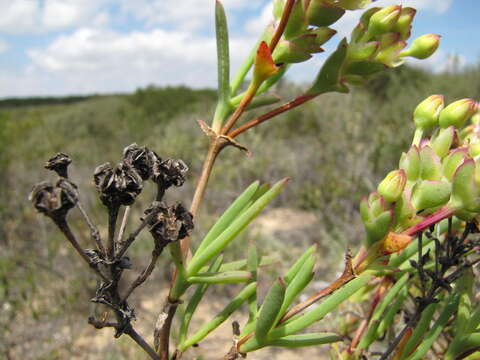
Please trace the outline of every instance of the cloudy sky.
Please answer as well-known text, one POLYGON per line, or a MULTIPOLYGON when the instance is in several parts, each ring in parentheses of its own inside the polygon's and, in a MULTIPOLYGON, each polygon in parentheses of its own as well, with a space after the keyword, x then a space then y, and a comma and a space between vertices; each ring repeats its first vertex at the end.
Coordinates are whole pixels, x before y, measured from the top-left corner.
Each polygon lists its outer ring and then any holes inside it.
MULTIPOLYGON (((0 97, 40 95, 56 95, 115 92, 127 92, 148 84, 167 85, 184 84, 195 87, 215 86, 216 81, 213 15, 214 0, 0 0, 0 97)), ((379 0, 376 5, 397 3, 418 8, 414 36, 430 32, 442 34, 441 50, 423 65, 435 72, 448 68, 452 53, 458 55, 462 64, 474 64, 480 60, 479 22, 480 0, 379 0)), ((271 18, 270 0, 223 0, 228 15, 231 39, 232 68, 236 68, 255 42, 256 37, 271 18)), ((291 77, 300 82, 312 78, 326 56, 319 53, 313 61, 294 67, 291 77)), ((348 13, 335 27, 341 35, 347 35, 355 23, 359 12, 348 13)), ((341 38, 337 35, 329 43, 331 48, 341 38)))

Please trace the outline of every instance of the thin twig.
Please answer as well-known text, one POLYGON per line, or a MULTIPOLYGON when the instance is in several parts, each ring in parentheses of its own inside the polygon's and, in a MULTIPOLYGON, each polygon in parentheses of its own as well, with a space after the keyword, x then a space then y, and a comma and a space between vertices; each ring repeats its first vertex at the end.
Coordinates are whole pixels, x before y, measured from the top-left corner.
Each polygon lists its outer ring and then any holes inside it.
POLYGON ((301 105, 306 102, 311 100, 317 96, 319 96, 315 94, 310 95, 305 95, 298 97, 293 100, 278 107, 252 120, 251 120, 228 133, 229 137, 233 138, 253 127, 258 125, 265 121, 270 119, 282 113, 292 109, 301 105))
POLYGON ((280 39, 283 34, 287 24, 292 11, 292 9, 295 3, 295 0, 288 0, 284 7, 282 15, 279 23, 277 27, 269 45, 270 51, 271 52, 273 53, 280 39))
POLYGON ((125 209, 122 219, 121 225, 119 231, 116 242, 117 246, 121 246, 119 245, 122 244, 122 240, 126 229, 126 226, 130 212, 131 208, 131 206, 126 206, 125 209))
POLYGON ((125 331, 124 333, 130 336, 145 352, 149 355, 151 359, 156 360, 160 360, 160 358, 152 347, 146 342, 142 336, 137 333, 133 327, 133 326, 129 325, 125 331))
POLYGON ((72 245, 77 252, 88 265, 92 269, 105 281, 108 282, 110 281, 103 275, 95 264, 91 260, 86 254, 79 244, 75 236, 72 232, 68 224, 64 218, 51 218, 72 245))
POLYGON ((135 231, 130 234, 117 252, 116 256, 117 258, 121 258, 125 253, 129 247, 135 240, 142 230, 146 227, 148 223, 152 218, 158 214, 158 211, 152 210, 148 215, 144 217, 141 223, 135 231))
POLYGON ((169 349, 170 333, 172 322, 178 306, 178 301, 171 301, 168 297, 161 314, 162 315, 166 315, 159 329, 155 328, 155 337, 156 347, 158 352, 160 356, 160 360, 169 360, 169 349))
POLYGON ((83 207, 79 200, 77 202, 77 206, 82 216, 85 220, 90 230, 90 233, 92 238, 95 242, 99 251, 105 256, 106 255, 106 251, 103 245, 99 231, 83 207))
POLYGON ((139 286, 144 283, 152 273, 155 267, 157 261, 159 257, 163 250, 163 248, 159 249, 155 249, 152 251, 150 263, 148 265, 131 284, 120 302, 121 303, 125 302, 134 290, 139 286))

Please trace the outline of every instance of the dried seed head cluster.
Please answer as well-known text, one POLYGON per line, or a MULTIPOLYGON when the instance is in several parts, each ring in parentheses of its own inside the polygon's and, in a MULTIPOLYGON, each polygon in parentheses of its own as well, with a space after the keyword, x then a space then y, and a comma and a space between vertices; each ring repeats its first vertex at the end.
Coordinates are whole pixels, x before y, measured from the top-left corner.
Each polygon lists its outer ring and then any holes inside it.
MULTIPOLYGON (((108 162, 97 167, 94 172, 94 183, 101 201, 108 209, 109 216, 108 233, 108 247, 104 246, 99 232, 79 202, 77 186, 68 179, 67 169, 71 162, 69 155, 60 153, 48 160, 45 167, 55 172, 59 177, 55 184, 47 181, 37 184, 30 193, 30 199, 37 210, 53 219, 55 223, 84 260, 101 278, 96 294, 92 301, 106 305, 115 315, 116 323, 105 323, 92 317, 88 321, 96 327, 112 326, 116 330, 115 337, 127 332, 131 337, 134 331, 130 321, 135 318, 134 311, 127 303, 128 296, 140 285, 144 282, 153 271, 159 256, 167 245, 188 236, 193 228, 193 216, 180 203, 170 206, 161 201, 168 187, 183 185, 188 168, 182 160, 168 159, 164 160, 153 151, 134 143, 124 149, 122 162, 113 167, 108 162), (147 209, 140 225, 127 239, 122 239, 123 233, 115 237, 118 211, 121 206, 131 206, 143 189, 144 182, 149 180, 155 182, 158 186, 157 200, 147 209), (130 285, 126 291, 120 289, 119 284, 124 270, 131 268, 130 260, 124 254, 145 226, 149 229, 154 241, 154 246, 150 263, 130 285), (77 205, 90 228, 91 237, 96 247, 95 249, 82 249, 75 235, 70 228, 66 216, 69 210, 77 205)), ((123 227, 128 219, 125 216, 123 227)))

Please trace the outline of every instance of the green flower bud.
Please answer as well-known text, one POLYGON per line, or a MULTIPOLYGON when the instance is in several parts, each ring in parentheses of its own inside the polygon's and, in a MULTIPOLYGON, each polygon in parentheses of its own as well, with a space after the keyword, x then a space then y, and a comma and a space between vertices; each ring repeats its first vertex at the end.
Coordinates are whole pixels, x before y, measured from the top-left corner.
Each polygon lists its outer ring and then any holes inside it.
POLYGON ((475 179, 476 168, 474 160, 468 157, 457 169, 453 177, 452 186, 452 206, 457 210, 464 210, 477 213, 480 211, 480 204, 479 191, 476 184, 475 179))
POLYGON ((401 198, 395 203, 395 207, 394 211, 396 223, 395 228, 396 231, 402 231, 417 223, 418 219, 417 212, 411 201, 411 192, 407 188, 402 194, 401 198))
POLYGON ((411 30, 411 25, 416 14, 416 9, 409 7, 403 7, 399 18, 397 22, 394 26, 392 30, 400 34, 400 39, 405 40, 409 38, 411 30))
POLYGON ((468 157, 468 152, 467 148, 458 148, 460 149, 455 149, 449 152, 449 153, 443 160, 442 167, 442 171, 443 175, 447 180, 451 182, 455 173, 458 168, 468 157))
POLYGON ((380 42, 376 41, 365 43, 352 43, 348 45, 347 56, 348 60, 354 62, 352 61, 370 60, 376 55, 378 50, 380 46, 380 42))
POLYGON ((437 49, 439 45, 440 39, 440 35, 434 34, 427 34, 419 37, 414 40, 411 45, 408 49, 402 52, 401 56, 408 56, 413 57, 419 59, 425 59, 431 56, 437 49))
POLYGON ((408 181, 416 181, 420 174, 420 157, 419 150, 417 146, 412 146, 407 153, 402 153, 399 163, 399 168, 404 170, 408 181))
POLYGON ((401 12, 402 6, 398 5, 393 5, 384 8, 374 13, 370 18, 368 27, 368 31, 370 35, 375 36, 381 35, 390 32, 393 28, 397 22, 400 16, 401 12))
POLYGON ((311 0, 308 6, 306 13, 308 24, 320 27, 328 26, 333 24, 344 15, 345 11, 344 9, 336 5, 332 4, 327 1, 323 0, 311 0))
POLYGON ((286 2, 286 0, 274 0, 273 3, 273 15, 276 20, 280 20, 281 16, 282 16, 284 7, 286 2))
POLYGON ((372 0, 337 0, 337 5, 345 9, 350 10, 354 10, 366 7, 367 6, 371 3, 372 3, 372 0))
POLYGON ((385 237, 390 230, 393 220, 393 210, 378 193, 375 192, 370 194, 368 198, 363 198, 360 204, 360 213, 367 235, 367 245, 369 246, 385 237))
POLYGON ((377 217, 368 222, 365 222, 364 225, 367 235, 366 239, 367 243, 367 247, 371 246, 374 243, 380 240, 386 236, 391 228, 393 221, 394 216, 392 210, 390 210, 381 214, 377 217))
POLYGON ((444 99, 443 95, 431 95, 420 103, 415 109, 413 114, 413 118, 416 128, 425 131, 433 128, 437 126, 440 112, 444 107, 444 99))
POLYGON ((351 41, 353 42, 357 42, 366 34, 370 17, 376 12, 382 9, 379 7, 374 7, 365 11, 362 15, 359 22, 356 27, 352 30, 351 37, 351 41))
POLYGON ((430 143, 434 151, 440 158, 444 158, 448 153, 452 145, 457 134, 455 128, 456 127, 451 126, 445 129, 439 129, 437 133, 431 138, 430 143))
POLYGON ((389 202, 393 202, 397 201, 400 197, 405 187, 407 179, 405 172, 403 169, 392 171, 384 178, 377 188, 379 194, 384 197, 385 200, 389 202))
POLYGON ((310 30, 308 34, 314 34, 316 35, 315 39, 315 43, 318 47, 322 45, 331 39, 337 32, 336 30, 326 27, 320 27, 315 29, 310 30))
POLYGON ((379 62, 389 67, 396 67, 403 64, 404 60, 400 57, 400 53, 402 49, 406 46, 406 41, 399 41, 385 48, 380 50, 380 51, 375 58, 375 61, 379 62))
POLYGON ((393 33, 388 33, 384 34, 379 37, 380 41, 380 47, 383 49, 387 48, 396 43, 400 40, 400 35, 399 33, 395 33, 391 32, 393 33))
POLYGON ((284 32, 284 36, 287 40, 300 34, 304 33, 308 26, 307 20, 305 14, 303 6, 303 1, 296 1, 293 7, 287 24, 284 32))
POLYGON ((420 151, 420 165, 421 167, 420 178, 424 180, 440 180, 442 175, 442 167, 440 159, 436 153, 434 152, 432 148, 428 146, 423 146, 420 151))
POLYGON ((426 180, 420 182, 415 185, 412 191, 412 203, 415 208, 417 212, 423 210, 437 207, 446 204, 450 198, 451 192, 451 184, 447 182, 441 181, 434 181, 426 180))
POLYGON ((454 126, 459 129, 464 125, 466 121, 476 113, 478 109, 478 103, 472 99, 465 98, 454 102, 450 104, 446 107, 440 112, 439 121, 440 127, 445 128, 450 126, 454 126))
POLYGON ((273 56, 274 63, 278 64, 283 63, 298 63, 303 62, 311 58, 312 56, 309 51, 299 46, 292 41, 286 40, 281 40, 278 44, 274 51, 273 56))

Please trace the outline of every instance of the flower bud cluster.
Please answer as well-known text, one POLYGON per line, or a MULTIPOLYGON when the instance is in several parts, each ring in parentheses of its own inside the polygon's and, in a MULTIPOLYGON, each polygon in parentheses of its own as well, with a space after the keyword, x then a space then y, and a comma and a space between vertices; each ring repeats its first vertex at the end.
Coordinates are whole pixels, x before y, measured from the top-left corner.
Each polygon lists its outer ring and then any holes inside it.
POLYGON ((421 102, 414 111, 413 118, 415 125, 422 135, 421 139, 414 139, 414 143, 409 150, 401 155, 398 169, 390 172, 379 184, 376 190, 361 202, 360 211, 367 235, 366 242, 370 246, 380 241, 385 241, 383 248, 388 253, 393 241, 408 244, 406 240, 393 234, 409 233, 408 230, 437 214, 439 221, 443 219, 442 214, 450 214, 466 221, 480 215, 480 145, 480 129, 479 125, 480 115, 475 115, 479 108, 478 103, 471 99, 462 99, 445 106, 443 95, 433 95, 421 102), (471 123, 464 127, 468 119, 472 119, 471 123), (431 134, 424 136, 427 129, 431 134))
MULTIPOLYGON (((347 9, 355 9, 368 4, 372 0, 364 1, 360 1, 310 0, 311 1, 296 1, 294 5, 287 24, 283 36, 272 55, 275 63, 296 63, 303 62, 311 58, 312 54, 325 51, 320 47, 333 37, 337 33, 329 27, 342 17, 347 9)), ((286 0, 274 0, 274 15, 277 20, 280 20, 286 4, 286 0)))
POLYGON ((377 73, 385 69, 402 65, 406 56, 424 59, 432 55, 438 47, 440 36, 433 34, 424 35, 414 40, 409 48, 405 49, 411 34, 412 23, 416 13, 415 8, 393 5, 382 8, 375 7, 368 10, 363 14, 358 24, 352 32, 344 64, 343 81, 354 85, 363 84, 370 75, 377 73))

